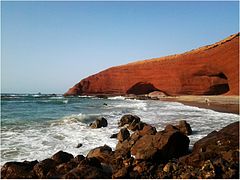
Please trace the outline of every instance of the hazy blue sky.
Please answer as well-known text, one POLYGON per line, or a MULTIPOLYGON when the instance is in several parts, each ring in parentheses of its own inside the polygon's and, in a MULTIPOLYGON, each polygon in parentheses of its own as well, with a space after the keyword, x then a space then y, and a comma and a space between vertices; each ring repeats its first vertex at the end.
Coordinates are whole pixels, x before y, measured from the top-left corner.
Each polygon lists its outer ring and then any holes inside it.
POLYGON ((2 2, 2 53, 1 72, 2 92, 33 93, 63 93, 83 78, 112 66, 119 65, 134 61, 184 52, 203 45, 211 44, 239 31, 238 18, 238 2, 2 2))

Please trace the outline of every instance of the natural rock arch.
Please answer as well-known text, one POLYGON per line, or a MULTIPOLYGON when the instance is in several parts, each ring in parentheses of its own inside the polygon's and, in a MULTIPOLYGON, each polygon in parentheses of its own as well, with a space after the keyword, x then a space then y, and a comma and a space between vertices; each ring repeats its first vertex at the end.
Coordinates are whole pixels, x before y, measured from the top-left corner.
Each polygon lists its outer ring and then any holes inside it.
POLYGON ((146 94, 150 93, 154 91, 158 91, 159 90, 155 87, 154 86, 153 84, 146 82, 139 82, 137 83, 128 89, 126 93, 129 94, 133 94, 137 95, 146 94))
POLYGON ((228 82, 228 79, 226 75, 222 72, 220 72, 220 73, 209 76, 212 77, 216 77, 220 79, 225 80, 225 83, 221 84, 216 84, 210 87, 208 91, 204 94, 209 95, 218 95, 222 94, 227 93, 230 89, 228 82))

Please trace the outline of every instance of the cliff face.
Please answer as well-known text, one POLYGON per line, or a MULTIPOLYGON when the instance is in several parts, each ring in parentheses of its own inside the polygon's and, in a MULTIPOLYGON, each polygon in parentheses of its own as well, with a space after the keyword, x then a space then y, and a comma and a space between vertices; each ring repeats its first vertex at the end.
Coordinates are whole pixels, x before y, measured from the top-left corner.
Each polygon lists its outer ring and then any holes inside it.
POLYGON ((145 94, 157 90, 162 91, 169 95, 216 95, 220 94, 229 95, 239 95, 239 33, 231 36, 219 42, 212 45, 206 46, 181 54, 146 60, 110 68, 82 80, 66 92, 65 95, 82 95, 105 94, 117 95, 132 94, 145 94))

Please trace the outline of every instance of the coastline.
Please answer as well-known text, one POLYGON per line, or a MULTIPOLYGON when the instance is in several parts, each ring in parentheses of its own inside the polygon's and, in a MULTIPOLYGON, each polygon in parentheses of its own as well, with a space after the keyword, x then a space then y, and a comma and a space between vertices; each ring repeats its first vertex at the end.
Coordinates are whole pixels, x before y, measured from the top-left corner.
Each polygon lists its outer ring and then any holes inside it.
POLYGON ((183 96, 167 97, 163 97, 159 98, 159 100, 164 101, 170 101, 179 102, 185 105, 191 106, 195 106, 200 108, 209 109, 220 112, 228 113, 239 114, 239 96, 195 96, 189 95, 191 96, 183 96))
POLYGON ((150 100, 156 100, 174 102, 178 102, 188 106, 193 106, 206 109, 209 109, 220 112, 238 114, 238 116, 240 111, 239 109, 239 105, 240 99, 239 101, 239 96, 234 95, 234 96, 213 95, 209 96, 186 95, 178 96, 173 96, 161 95, 155 94, 157 95, 144 94, 146 95, 129 95, 124 97, 127 99, 150 100))
MULTIPOLYGON (((187 109, 193 109, 193 118, 197 113, 202 119, 200 123, 198 118, 195 120, 188 119, 189 123, 185 120, 179 120, 178 124, 171 122, 162 125, 162 129, 157 129, 158 125, 154 126, 147 119, 152 119, 147 113, 141 113, 142 110, 146 112, 143 105, 137 112, 133 110, 131 113, 119 110, 122 107, 109 103, 114 99, 119 97, 111 98, 106 95, 100 95, 86 100, 95 103, 96 99, 100 102, 96 108, 115 106, 122 116, 111 118, 111 116, 94 117, 89 119, 83 124, 82 114, 74 116, 67 116, 58 123, 54 123, 54 130, 46 129, 50 134, 43 133, 53 138, 66 136, 57 133, 70 126, 70 129, 66 130, 67 139, 78 139, 78 141, 67 141, 67 145, 54 150, 50 155, 40 160, 34 154, 34 158, 29 161, 27 155, 24 161, 8 161, 1 166, 1 174, 3 179, 7 179, 11 178, 16 179, 20 178, 29 179, 57 179, 61 178, 68 179, 112 178, 129 179, 184 179, 199 178, 203 179, 212 178, 239 178, 239 156, 237 156, 239 145, 239 122, 238 117, 232 114, 220 114, 220 117, 211 111, 201 110, 195 110, 191 107, 183 107, 181 103, 188 105, 211 109, 222 106, 223 111, 231 112, 235 108, 239 106, 239 96, 173 96, 146 94, 148 95, 130 95, 124 97, 131 99, 152 100, 144 103, 141 101, 125 101, 129 103, 123 106, 123 110, 131 107, 137 103, 134 109, 138 109, 140 104, 147 104, 150 110, 157 112, 169 111, 174 112, 180 116, 187 109), (84 136, 78 134, 80 128, 80 134, 87 134, 91 141, 97 136, 101 137, 95 146, 92 146, 84 155, 82 150, 78 150, 78 148, 85 148, 90 145, 85 140, 84 136), (179 103, 165 103, 171 105, 161 111, 161 106, 164 100, 166 101, 181 102, 179 103), (200 131, 210 127, 211 130, 206 135, 200 138, 200 131), (74 118, 74 123, 70 122, 68 117, 74 118), (117 144, 111 147, 111 139, 117 144), (193 140, 193 136, 198 137, 196 141, 192 144, 193 140), (112 132, 112 124, 117 128, 112 132), (217 127, 221 124, 218 120, 222 121, 221 129, 217 127), (79 120, 82 124, 75 124, 79 120), (141 115, 142 120, 136 115, 141 115), (72 151, 72 148, 79 152, 72 151), (108 97, 111 101, 106 101, 108 97), (61 123, 65 122, 68 126, 61 123)), ((65 103, 58 103, 67 101, 64 97, 60 98, 47 97, 53 104, 57 103, 60 107, 65 107, 65 103)), ((46 102, 46 96, 42 94, 42 98, 31 95, 33 101, 46 102)), ((56 144, 64 143, 62 137, 56 144)), ((18 97, 10 96, 9 99, 18 99, 18 97)), ((167 116, 167 120, 171 120, 171 116, 167 116)), ((123 95, 120 100, 125 102, 123 95)), ((77 96, 76 101, 74 107, 79 100, 77 96)), ((39 142, 37 148, 43 141, 39 142)), ((86 107, 83 102, 83 106, 77 107, 86 107)), ((67 106, 71 108, 71 103, 67 106)), ((166 121, 162 117, 161 121, 166 121)), ((45 108, 49 109, 49 105, 45 108)))

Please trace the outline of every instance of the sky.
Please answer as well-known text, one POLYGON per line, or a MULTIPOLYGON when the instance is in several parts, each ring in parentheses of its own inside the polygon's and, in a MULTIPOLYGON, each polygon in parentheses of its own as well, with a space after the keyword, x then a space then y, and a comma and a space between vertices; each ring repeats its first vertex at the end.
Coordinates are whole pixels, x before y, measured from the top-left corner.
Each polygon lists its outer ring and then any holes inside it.
POLYGON ((201 46, 211 44, 221 40, 232 34, 239 32, 238 16, 239 6, 237 1, 233 2, 226 1, 220 2, 203 1, 195 2, 179 2, 173 1, 145 2, 73 2, 52 2, 48 1, 38 2, 22 1, 24 2, 1 2, 1 93, 64 93, 71 87, 82 79, 113 66, 120 65, 135 61, 185 52, 201 46))

